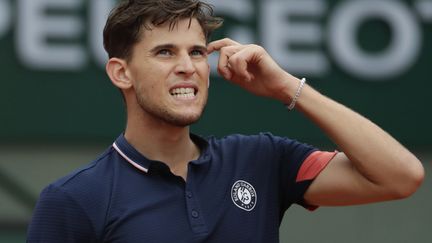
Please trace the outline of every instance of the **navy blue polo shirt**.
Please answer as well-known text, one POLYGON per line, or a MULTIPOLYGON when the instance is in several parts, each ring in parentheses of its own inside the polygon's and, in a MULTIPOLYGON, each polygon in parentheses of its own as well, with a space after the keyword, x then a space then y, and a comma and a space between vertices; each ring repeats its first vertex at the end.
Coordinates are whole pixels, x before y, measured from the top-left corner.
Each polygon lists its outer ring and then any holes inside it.
POLYGON ((189 163, 186 181, 170 172, 169 168, 162 162, 149 160, 128 143, 122 134, 112 146, 92 163, 51 184, 42 191, 29 226, 27 242, 144 242, 148 243, 181 242, 189 243, 198 242, 248 242, 279 242, 279 226, 285 211, 294 203, 303 204, 303 196, 311 182, 334 155, 334 153, 321 152, 311 146, 286 138, 274 136, 268 133, 263 133, 255 136, 233 135, 219 139, 212 137, 205 139, 194 135, 190 136, 200 148, 201 154, 198 159, 189 163))

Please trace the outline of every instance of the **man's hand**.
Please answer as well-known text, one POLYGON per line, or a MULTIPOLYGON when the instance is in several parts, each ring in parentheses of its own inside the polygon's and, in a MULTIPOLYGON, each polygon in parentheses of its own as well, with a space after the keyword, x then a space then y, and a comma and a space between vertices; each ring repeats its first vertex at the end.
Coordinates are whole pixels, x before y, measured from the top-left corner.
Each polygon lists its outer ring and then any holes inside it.
POLYGON ((243 45, 230 39, 226 38, 212 42, 208 45, 208 54, 218 50, 220 54, 218 65, 218 72, 227 80, 229 80, 256 95, 273 98, 281 101, 285 103, 291 99, 287 94, 293 95, 298 84, 299 80, 283 70, 270 56, 261 46, 255 45, 243 45))

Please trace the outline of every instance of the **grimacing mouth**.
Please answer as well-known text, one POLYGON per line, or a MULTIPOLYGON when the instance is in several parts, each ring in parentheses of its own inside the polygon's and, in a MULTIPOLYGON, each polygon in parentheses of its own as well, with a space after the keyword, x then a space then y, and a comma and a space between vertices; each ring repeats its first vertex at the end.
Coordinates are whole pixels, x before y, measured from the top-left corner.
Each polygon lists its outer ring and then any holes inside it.
POLYGON ((175 97, 184 98, 192 98, 196 96, 198 91, 196 88, 190 87, 185 88, 181 87, 183 88, 174 88, 170 90, 170 94, 175 97))

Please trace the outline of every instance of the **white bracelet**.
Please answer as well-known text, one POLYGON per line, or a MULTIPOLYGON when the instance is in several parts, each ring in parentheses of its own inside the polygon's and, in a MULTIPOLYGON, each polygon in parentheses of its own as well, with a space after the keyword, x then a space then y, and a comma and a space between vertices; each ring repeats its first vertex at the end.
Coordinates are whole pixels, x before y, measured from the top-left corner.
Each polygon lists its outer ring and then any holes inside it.
POLYGON ((306 82, 306 80, 304 77, 302 80, 301 78, 300 84, 290 104, 288 106, 287 104, 287 109, 290 110, 294 109, 295 106, 297 101, 300 96, 302 90, 306 82))

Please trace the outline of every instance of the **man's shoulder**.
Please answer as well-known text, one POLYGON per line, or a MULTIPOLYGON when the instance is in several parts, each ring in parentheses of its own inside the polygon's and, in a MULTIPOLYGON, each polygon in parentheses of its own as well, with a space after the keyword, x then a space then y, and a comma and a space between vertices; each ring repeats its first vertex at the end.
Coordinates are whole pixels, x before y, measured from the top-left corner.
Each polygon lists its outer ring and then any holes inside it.
POLYGON ((282 154, 294 154, 301 153, 304 151, 309 151, 316 150, 315 147, 297 140, 286 137, 274 135, 270 132, 263 132, 251 135, 239 134, 232 134, 220 138, 214 137, 207 138, 208 144, 209 142, 210 151, 214 152, 229 153, 234 153, 265 154, 271 153, 282 154))
POLYGON ((245 134, 237 133, 228 135, 221 137, 211 136, 207 138, 208 142, 213 145, 229 144, 244 143, 271 143, 278 142, 281 140, 290 140, 292 139, 282 137, 274 135, 270 132, 259 132, 261 133, 253 134, 245 134))
POLYGON ((98 158, 91 162, 56 180, 47 186, 43 191, 59 192, 64 193, 72 197, 78 197, 83 196, 86 194, 95 194, 103 192, 103 188, 110 183, 106 183, 112 180, 112 171, 113 163, 111 163, 111 157, 112 149, 108 149, 98 157, 98 158))
MULTIPOLYGON (((110 204, 113 176, 112 149, 110 148, 92 162, 51 183, 43 189, 38 200, 31 225, 33 237, 38 237, 40 230, 51 230, 47 235, 41 237, 50 237, 50 235, 58 233, 54 230, 61 230, 58 232, 71 232, 75 230, 81 230, 87 234, 94 231, 97 236, 102 234, 105 220, 110 204)), ((62 235, 61 237, 68 237, 62 235)))

